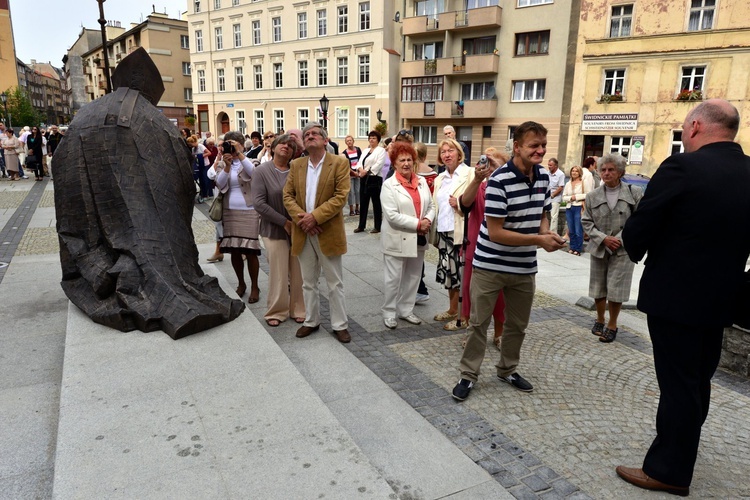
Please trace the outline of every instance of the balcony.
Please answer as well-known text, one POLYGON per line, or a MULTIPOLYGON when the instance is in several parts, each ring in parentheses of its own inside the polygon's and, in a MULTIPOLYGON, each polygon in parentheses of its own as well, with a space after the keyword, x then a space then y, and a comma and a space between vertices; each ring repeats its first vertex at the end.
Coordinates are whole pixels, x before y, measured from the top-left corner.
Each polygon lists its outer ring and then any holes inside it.
POLYGON ((401 102, 400 109, 401 117, 407 119, 433 118, 438 119, 494 119, 497 115, 497 99, 490 99, 486 100, 479 100, 463 101, 463 106, 460 101, 449 101, 411 102, 401 102))
POLYGON ((85 88, 85 92, 90 94, 94 93, 94 86, 92 85, 86 85, 85 88))
POLYGON ((408 17, 403 20, 403 35, 411 36, 456 30, 479 28, 500 28, 502 8, 498 6, 490 6, 475 9, 456 11, 452 11, 422 16, 408 17))
POLYGON ((401 76, 405 78, 427 76, 441 76, 458 74, 466 75, 497 74, 499 70, 499 56, 496 54, 478 54, 447 58, 431 59, 403 62, 400 66, 401 76))

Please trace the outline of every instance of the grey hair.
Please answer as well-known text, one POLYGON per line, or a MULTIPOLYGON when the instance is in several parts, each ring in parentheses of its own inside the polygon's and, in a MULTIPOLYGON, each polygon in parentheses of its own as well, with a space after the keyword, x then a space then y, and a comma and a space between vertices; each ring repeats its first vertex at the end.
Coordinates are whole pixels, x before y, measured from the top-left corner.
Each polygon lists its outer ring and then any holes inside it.
POLYGON ((231 131, 224 134, 224 141, 228 141, 231 140, 235 141, 241 145, 244 144, 245 138, 244 140, 244 136, 241 132, 237 131, 231 131))
POLYGON ((319 122, 313 121, 309 121, 305 126, 302 131, 303 140, 305 135, 309 130, 312 130, 314 128, 320 128, 320 133, 324 140, 328 139, 327 131, 319 122))
POLYGON ((447 131, 445 130, 450 130, 454 132, 456 131, 452 125, 445 125, 443 128, 443 132, 447 131))
POLYGON ((621 155, 617 153, 608 153, 605 154, 597 160, 597 171, 600 171, 602 167, 606 164, 611 164, 615 166, 621 177, 625 173, 627 164, 627 160, 621 155))

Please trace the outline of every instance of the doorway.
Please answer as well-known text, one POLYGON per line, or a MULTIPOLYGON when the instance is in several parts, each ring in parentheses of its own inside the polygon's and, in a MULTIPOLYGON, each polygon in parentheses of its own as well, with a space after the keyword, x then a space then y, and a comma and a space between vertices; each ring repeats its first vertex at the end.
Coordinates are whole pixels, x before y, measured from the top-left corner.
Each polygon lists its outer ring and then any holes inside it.
POLYGON ((229 118, 227 114, 223 112, 219 113, 219 114, 217 118, 220 124, 221 135, 222 134, 224 134, 230 131, 230 123, 229 118))
POLYGON ((584 138, 583 154, 580 160, 582 163, 585 158, 593 156, 601 157, 603 155, 604 147, 604 136, 596 135, 585 135, 584 138))

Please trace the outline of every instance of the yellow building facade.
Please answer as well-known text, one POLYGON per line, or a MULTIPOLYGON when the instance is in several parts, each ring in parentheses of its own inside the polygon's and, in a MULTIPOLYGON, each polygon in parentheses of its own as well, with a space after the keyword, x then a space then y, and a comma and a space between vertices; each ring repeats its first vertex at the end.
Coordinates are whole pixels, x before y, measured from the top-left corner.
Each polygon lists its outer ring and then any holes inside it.
POLYGON ((744 0, 691 0, 651 2, 594 0, 581 12, 572 95, 581 97, 572 99, 569 115, 562 118, 568 130, 567 148, 563 159, 565 172, 588 156, 597 156, 609 152, 621 153, 629 159, 629 172, 652 175, 664 159, 681 149, 681 128, 688 111, 704 99, 725 98, 739 109, 742 121, 737 141, 750 152, 750 3, 744 0))
POLYGON ((0 92, 7 92, 9 88, 17 87, 19 83, 17 71, 17 65, 9 2, 8 0, 0 0, 0 92))

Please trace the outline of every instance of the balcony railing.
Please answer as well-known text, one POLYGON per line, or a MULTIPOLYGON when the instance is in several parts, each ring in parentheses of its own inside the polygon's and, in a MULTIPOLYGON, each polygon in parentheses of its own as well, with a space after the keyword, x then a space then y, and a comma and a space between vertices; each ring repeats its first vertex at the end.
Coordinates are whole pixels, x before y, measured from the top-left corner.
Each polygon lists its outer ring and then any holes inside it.
POLYGON ((402 118, 409 119, 418 119, 428 117, 439 119, 458 119, 462 118, 471 119, 488 119, 495 118, 497 114, 497 99, 493 99, 458 101, 442 100, 419 102, 421 101, 402 102, 400 106, 400 113, 402 118))
POLYGON ((501 20, 502 8, 497 5, 473 9, 454 11, 449 11, 422 16, 410 17, 405 18, 403 31, 404 35, 410 36, 442 30, 442 31, 481 27, 494 28, 499 28, 501 25, 501 20))

